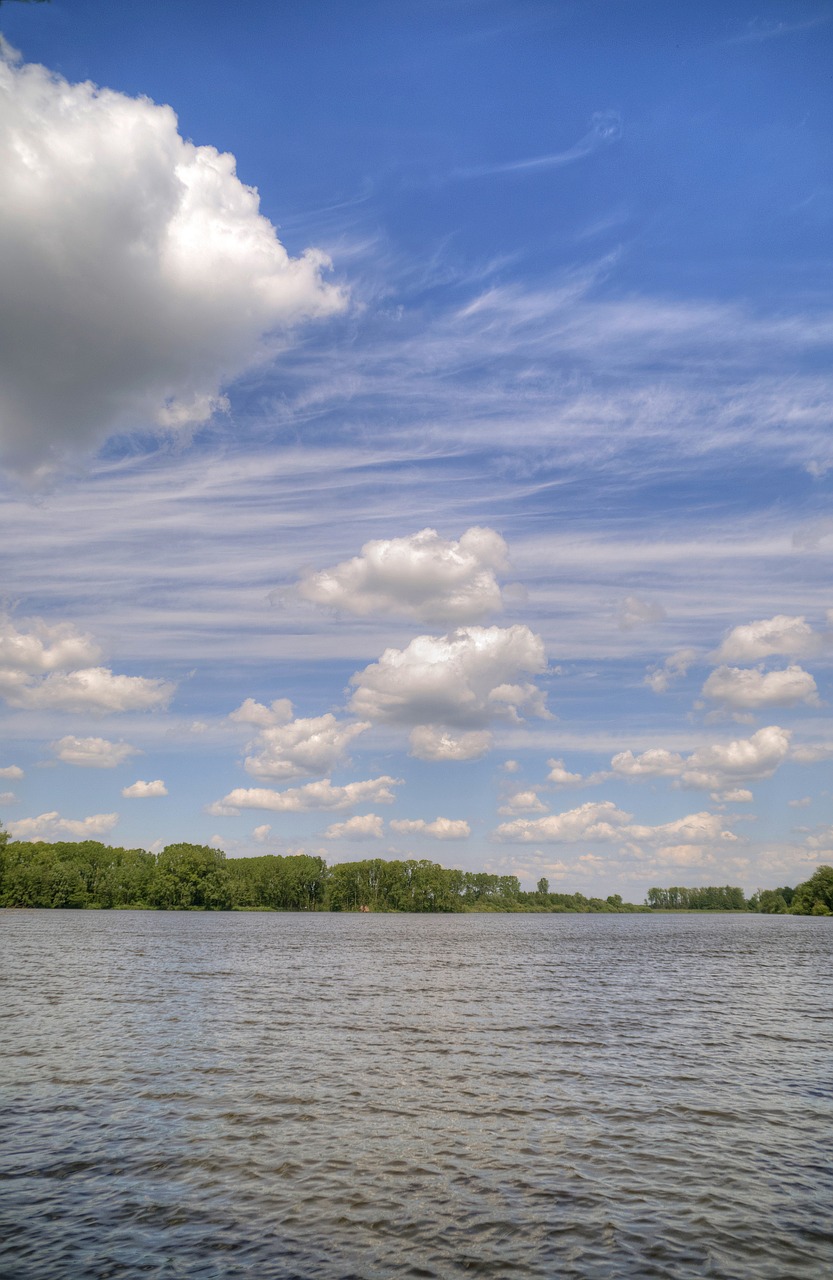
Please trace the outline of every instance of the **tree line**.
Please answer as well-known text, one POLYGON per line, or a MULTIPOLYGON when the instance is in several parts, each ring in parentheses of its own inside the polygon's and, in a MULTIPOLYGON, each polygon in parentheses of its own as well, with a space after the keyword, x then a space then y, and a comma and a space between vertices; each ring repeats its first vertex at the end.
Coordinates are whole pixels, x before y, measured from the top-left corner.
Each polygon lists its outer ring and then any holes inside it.
POLYGON ((768 913, 833 914, 833 868, 821 866, 810 880, 794 888, 762 890, 748 899, 735 887, 649 889, 645 905, 629 904, 616 893, 604 898, 552 891, 543 877, 532 892, 522 890, 517 876, 449 869, 425 859, 389 860, 374 858, 328 866, 322 857, 306 854, 231 858, 213 847, 182 843, 169 845, 159 853, 108 846, 96 841, 68 842, 15 842, 0 828, 0 907, 190 910, 381 911, 422 912, 504 911, 529 912, 631 912, 655 910, 750 910, 768 913))

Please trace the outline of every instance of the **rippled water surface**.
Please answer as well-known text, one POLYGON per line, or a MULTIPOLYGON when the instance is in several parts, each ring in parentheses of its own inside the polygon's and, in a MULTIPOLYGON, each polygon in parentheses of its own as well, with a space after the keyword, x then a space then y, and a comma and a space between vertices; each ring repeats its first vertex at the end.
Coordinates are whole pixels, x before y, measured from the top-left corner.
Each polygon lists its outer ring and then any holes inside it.
POLYGON ((814 1280, 833 1274, 831 1146, 833 1045, 830 990, 833 920, 749 916, 369 916, 5 911, 0 914, 3 981, 0 1030, 3 1102, 0 1273, 8 1280, 167 1277, 346 1280, 397 1277, 724 1277, 814 1280))

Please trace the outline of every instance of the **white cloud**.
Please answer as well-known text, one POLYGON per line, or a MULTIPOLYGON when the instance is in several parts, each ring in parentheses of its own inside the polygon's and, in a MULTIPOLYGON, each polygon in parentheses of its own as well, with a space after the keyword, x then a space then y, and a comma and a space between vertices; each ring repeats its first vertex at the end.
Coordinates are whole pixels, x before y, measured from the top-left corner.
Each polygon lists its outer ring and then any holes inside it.
POLYGON ((812 802, 812 797, 806 796, 805 797, 797 798, 789 800, 788 803, 789 807, 798 808, 802 808, 809 807, 812 802))
POLYGON ((719 792, 713 792, 710 798, 716 803, 749 803, 753 801, 753 794, 748 788, 734 788, 719 792))
POLYGON ((64 818, 55 810, 38 816, 7 823, 8 830, 14 839, 31 841, 40 840, 50 841, 66 837, 77 839, 90 839, 109 834, 117 824, 119 815, 115 813, 92 815, 84 819, 76 820, 64 818))
POLYGON ((153 709, 167 706, 175 687, 165 680, 116 675, 107 667, 85 665, 100 656, 98 648, 89 636, 79 632, 70 624, 48 624, 39 618, 25 619, 25 629, 19 629, 7 616, 0 624, 0 695, 10 706, 21 709, 103 713, 153 709))
POLYGON ((81 767, 106 768, 114 768, 121 764, 132 755, 137 754, 137 749, 125 742, 114 743, 99 737, 81 738, 69 735, 51 744, 55 754, 62 762, 81 767))
POLYGON ((88 712, 103 714, 163 708, 167 706, 174 691, 174 685, 161 679, 115 675, 109 668, 97 667, 65 673, 53 673, 36 682, 28 678, 9 679, 10 673, 0 670, 0 693, 11 707, 32 710, 56 710, 79 713, 88 712))
POLYGON ((512 774, 516 773, 520 770, 520 766, 519 762, 513 759, 507 759, 501 766, 506 773, 512 774))
POLYGON ((67 449, 90 446, 113 428, 154 422, 169 429, 202 422, 225 404, 220 387, 257 361, 266 333, 343 309, 343 293, 321 280, 329 260, 316 249, 291 259, 260 212, 257 192, 237 179, 234 157, 182 139, 172 109, 86 83, 73 84, 37 65, 17 65, 7 46, 0 52, 0 244, 0 291, 4 300, 0 330, 0 435, 10 464, 28 471, 67 449))
POLYGON ((378 661, 352 677, 351 684, 356 688, 349 706, 353 712, 370 720, 396 724, 482 728, 495 720, 518 722, 522 712, 546 716, 542 693, 533 683, 515 683, 521 674, 539 674, 547 669, 543 641, 522 624, 506 628, 462 628, 440 637, 424 635, 415 638, 403 651, 389 647, 378 661))
POLYGON ((517 792, 507 798, 506 802, 497 810, 501 815, 512 816, 525 812, 544 813, 548 810, 535 791, 531 789, 525 791, 517 792))
POLYGON ((138 780, 133 784, 124 788, 121 793, 124 798, 147 798, 167 796, 168 792, 163 780, 158 779, 151 781, 138 780))
POLYGON ((24 771, 17 765, 12 765, 0 769, 0 778, 15 780, 21 779, 24 775, 24 771))
POLYGON ((454 820, 438 816, 435 820, 427 823, 424 819, 412 820, 391 820, 389 825, 392 830, 404 835, 421 835, 440 840, 454 840, 467 838, 471 833, 470 825, 464 820, 454 820))
POLYGON ((661 666, 650 668, 643 682, 657 694, 666 693, 673 681, 684 676, 698 656, 696 650, 690 649, 682 649, 668 656, 661 666))
POLYGON ((499 841, 522 843, 574 843, 580 841, 603 841, 622 840, 695 844, 707 841, 734 841, 738 838, 731 832, 723 829, 724 817, 706 812, 691 814, 670 822, 652 826, 631 823, 632 815, 620 810, 610 801, 587 803, 573 810, 536 819, 519 819, 499 826, 492 836, 499 841))
POLYGON ((30 675, 45 674, 58 670, 69 670, 88 667, 96 663, 102 655, 92 636, 81 632, 70 623, 49 624, 39 618, 21 619, 25 629, 18 628, 9 616, 0 617, 0 670, 17 671, 30 675))
POLYGON ((291 788, 281 792, 264 788, 236 788, 221 800, 209 806, 207 812, 219 816, 232 815, 245 808, 263 809, 278 812, 305 812, 319 810, 344 810, 363 803, 392 803, 395 797, 390 787, 401 785, 401 780, 386 775, 375 779, 349 783, 343 786, 334 786, 330 780, 316 781, 297 788, 291 788))
POLYGON ((383 820, 380 816, 372 814, 357 815, 343 822, 331 824, 324 833, 325 838, 330 839, 363 840, 368 839, 380 839, 383 835, 383 820))
POLYGON ((650 777, 678 777, 683 770, 684 760, 680 754, 671 752, 663 748, 652 748, 637 756, 629 750, 616 754, 611 761, 611 767, 614 773, 631 778, 650 777))
POLYGON ((431 761, 464 761, 478 759, 485 755, 490 749, 493 741, 492 734, 487 730, 454 731, 429 725, 420 725, 413 728, 409 736, 410 754, 416 758, 431 761))
POLYGON ((268 840, 272 829, 270 824, 263 824, 254 828, 252 832, 252 836, 257 843, 266 843, 268 840))
POLYGON ((284 724, 292 719, 293 709, 291 701, 285 698, 275 700, 267 707, 252 698, 247 698, 236 710, 230 713, 229 719, 237 723, 256 726, 263 728, 284 724))
POLYGON ((792 616, 779 614, 769 619, 763 619, 735 627, 727 634, 715 655, 715 661, 723 663, 744 662, 754 662, 773 655, 781 655, 789 657, 807 657, 817 653, 821 647, 821 637, 807 624, 804 616, 792 616))
POLYGON ((549 759, 547 763, 550 770, 546 780, 554 785, 565 786, 575 785, 580 783, 584 780, 581 774, 571 772, 567 770, 562 759, 549 759))
POLYGON ((425 623, 463 624, 477 622, 504 607, 496 575, 507 568, 507 547, 501 536, 490 528, 471 527, 456 541, 443 539, 431 527, 405 537, 366 542, 359 556, 324 570, 306 572, 297 587, 301 596, 312 602, 361 616, 394 614, 425 623))
POLYGON ((633 816, 618 809, 612 801, 598 802, 589 802, 572 810, 536 819, 519 819, 500 825, 493 834, 495 838, 502 841, 525 843, 539 842, 571 842, 581 840, 607 840, 616 838, 633 816))
POLYGON ((683 787, 721 792, 739 781, 755 780, 770 777, 788 756, 791 735, 790 731, 774 725, 761 728, 748 738, 698 748, 686 757, 660 748, 651 749, 636 757, 630 750, 613 756, 611 767, 615 775, 629 778, 662 777, 676 778, 683 787))
POLYGON ((245 768, 252 776, 267 779, 287 780, 304 776, 327 774, 341 761, 351 741, 371 727, 369 722, 338 722, 331 712, 319 717, 295 719, 286 724, 263 728, 252 747, 256 753, 245 757, 245 768))
POLYGON ((7 792, 0 792, 0 804, 6 804, 15 803, 17 799, 16 795, 12 792, 5 791, 7 792))
POLYGON ((813 706, 818 705, 818 692, 814 677, 797 665, 792 665, 786 669, 764 672, 762 668, 741 668, 721 666, 711 673, 703 686, 702 692, 704 696, 737 710, 755 710, 772 706, 790 706, 802 703, 813 706))
POLYGON ((622 601, 619 614, 619 625, 621 629, 627 631, 649 627, 663 620, 666 616, 664 608, 659 603, 648 601, 636 595, 629 595, 622 601))

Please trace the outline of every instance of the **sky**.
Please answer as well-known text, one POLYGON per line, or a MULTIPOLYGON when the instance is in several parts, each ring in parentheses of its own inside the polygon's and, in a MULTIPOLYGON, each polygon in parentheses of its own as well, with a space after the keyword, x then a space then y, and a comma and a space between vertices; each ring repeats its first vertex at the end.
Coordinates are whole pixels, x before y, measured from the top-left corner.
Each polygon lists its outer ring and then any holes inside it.
POLYGON ((87 839, 156 850, 179 840, 218 846, 229 856, 321 852, 330 861, 413 856, 638 902, 652 884, 793 885, 833 858, 833 601, 832 8, 827 2, 670 4, 648 0, 336 0, 113 4, 102 0, 4 1, 0 85, 0 820, 16 839, 87 839))

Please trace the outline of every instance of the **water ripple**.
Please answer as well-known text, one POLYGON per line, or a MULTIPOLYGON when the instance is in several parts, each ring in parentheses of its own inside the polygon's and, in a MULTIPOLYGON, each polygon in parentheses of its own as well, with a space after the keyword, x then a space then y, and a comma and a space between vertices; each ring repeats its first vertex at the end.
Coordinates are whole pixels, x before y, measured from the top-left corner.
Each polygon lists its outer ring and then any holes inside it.
POLYGON ((194 915, 129 912, 5 912, 0 915, 2 970, 0 1271, 9 1280, 116 1280, 121 1277, 284 1280, 491 1277, 657 1280, 814 1280, 833 1271, 831 1128, 833 1030, 827 1009, 833 937, 830 921, 787 917, 194 915))

